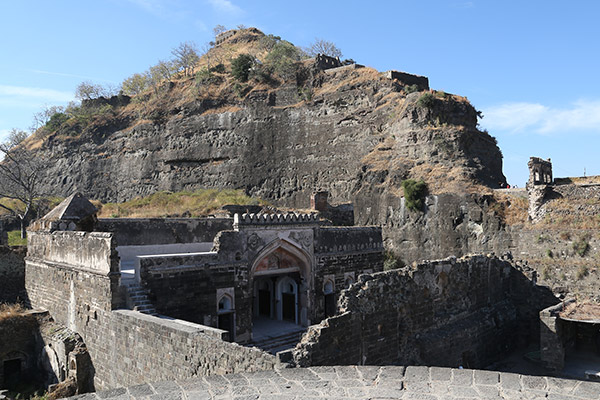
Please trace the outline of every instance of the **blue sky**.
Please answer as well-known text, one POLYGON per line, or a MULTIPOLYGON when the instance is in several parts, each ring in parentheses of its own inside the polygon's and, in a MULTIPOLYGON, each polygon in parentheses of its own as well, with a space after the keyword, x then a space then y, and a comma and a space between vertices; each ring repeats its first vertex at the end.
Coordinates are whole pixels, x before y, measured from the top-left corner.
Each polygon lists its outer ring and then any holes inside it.
POLYGON ((598 152, 600 148, 600 22, 600 2, 592 0, 464 1, 459 0, 381 1, 326 1, 174 0, 38 0, 0 0, 0 139, 11 127, 26 129, 31 126, 32 115, 46 105, 64 105, 70 100, 77 85, 83 80, 116 85, 131 74, 145 70, 160 59, 169 59, 171 49, 184 41, 193 41, 201 47, 212 39, 212 28, 219 23, 231 29, 242 23, 281 36, 297 45, 306 46, 317 37, 332 41, 342 49, 344 56, 382 71, 392 69, 428 76, 432 88, 466 96, 485 115, 480 125, 497 138, 504 157, 504 171, 510 183, 523 186, 527 178, 528 156, 552 157, 555 176, 581 176, 586 169, 587 175, 600 175, 598 152))

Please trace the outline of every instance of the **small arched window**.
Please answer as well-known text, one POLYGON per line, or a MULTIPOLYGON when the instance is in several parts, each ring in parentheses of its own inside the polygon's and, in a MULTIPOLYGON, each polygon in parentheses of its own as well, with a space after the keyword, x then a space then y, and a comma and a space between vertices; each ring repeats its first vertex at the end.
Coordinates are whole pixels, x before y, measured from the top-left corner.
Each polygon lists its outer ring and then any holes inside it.
POLYGON ((221 297, 221 298, 218 305, 219 312, 230 311, 232 310, 232 300, 229 295, 225 295, 221 297))
POLYGON ((324 295, 325 294, 332 294, 334 291, 334 285, 332 281, 330 280, 328 280, 325 284, 323 288, 324 295))
POLYGON ((350 287, 354 282, 354 280, 351 276, 347 276, 344 283, 346 289, 350 287))

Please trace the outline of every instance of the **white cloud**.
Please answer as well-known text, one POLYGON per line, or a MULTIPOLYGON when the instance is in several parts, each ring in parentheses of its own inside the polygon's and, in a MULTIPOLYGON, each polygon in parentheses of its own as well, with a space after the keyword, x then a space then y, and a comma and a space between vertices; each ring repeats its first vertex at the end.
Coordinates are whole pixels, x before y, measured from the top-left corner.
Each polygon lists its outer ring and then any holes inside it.
POLYGON ((229 0, 208 0, 208 3, 212 6, 218 11, 230 14, 238 14, 242 13, 242 9, 234 4, 229 0))
POLYGON ((490 130, 503 130, 512 133, 528 132, 540 134, 570 134, 579 132, 600 132, 600 100, 590 101, 580 100, 567 107, 561 108, 551 107, 536 103, 508 103, 483 109, 484 118, 481 122, 482 126, 490 130))
POLYGON ((73 100, 73 93, 60 91, 52 89, 37 88, 29 87, 4 85, 0 85, 0 101, 17 101, 17 102, 25 100, 42 100, 50 102, 67 102, 73 100))

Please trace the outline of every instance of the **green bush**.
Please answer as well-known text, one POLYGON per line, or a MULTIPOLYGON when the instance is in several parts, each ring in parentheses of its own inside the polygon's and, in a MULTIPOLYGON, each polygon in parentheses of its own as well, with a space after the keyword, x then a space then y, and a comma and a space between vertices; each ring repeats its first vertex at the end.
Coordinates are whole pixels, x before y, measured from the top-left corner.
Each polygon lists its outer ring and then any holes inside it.
POLYGON ((289 42, 285 41, 278 41, 272 48, 265 58, 265 65, 281 77, 288 78, 295 72, 295 64, 300 58, 300 53, 299 49, 289 42))
POLYGON ((249 54, 241 54, 232 61, 232 76, 238 80, 245 83, 248 79, 249 75, 251 69, 255 63, 255 58, 249 54))
POLYGON ((6 234, 8 234, 8 245, 11 246, 26 246, 27 244, 27 239, 25 238, 21 238, 21 231, 19 230, 13 230, 15 231, 10 231, 6 234))
POLYGON ((414 85, 408 85, 403 88, 405 89, 403 89, 406 94, 411 94, 409 93, 418 92, 419 90, 419 86, 416 84, 412 84, 414 85))
POLYGON ((431 109, 434 106, 435 102, 435 98, 434 94, 430 92, 426 92, 421 95, 418 100, 417 103, 418 106, 423 108, 427 108, 431 109))
POLYGON ((226 70, 225 66, 221 63, 220 63, 215 66, 210 68, 209 71, 212 72, 220 73, 224 73, 226 70))
POLYGON ((399 268, 403 265, 402 264, 392 251, 385 251, 384 256, 384 262, 383 267, 384 271, 385 271, 391 270, 399 268))
POLYGON ((580 266, 578 270, 577 269, 576 277, 579 281, 580 280, 587 276, 589 272, 589 270, 587 266, 580 266))
POLYGON ((407 179, 402 182, 402 186, 404 191, 405 203, 407 208, 414 211, 419 211, 423 209, 424 199, 427 193, 427 184, 423 181, 416 181, 411 179, 407 179))
POLYGON ((547 249, 546 252, 547 257, 552 258, 553 258, 553 253, 551 249, 547 249))
POLYGON ((70 118, 67 114, 60 112, 53 114, 48 121, 45 126, 51 131, 53 132, 57 130, 70 118))

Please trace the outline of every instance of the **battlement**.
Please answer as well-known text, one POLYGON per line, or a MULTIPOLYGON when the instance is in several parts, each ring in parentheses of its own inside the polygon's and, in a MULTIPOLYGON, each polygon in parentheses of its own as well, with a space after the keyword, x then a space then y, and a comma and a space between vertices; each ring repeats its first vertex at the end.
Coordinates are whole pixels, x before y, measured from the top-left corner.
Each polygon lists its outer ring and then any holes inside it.
POLYGON ((320 217, 314 213, 306 214, 308 213, 298 213, 276 214, 263 214, 245 213, 240 215, 236 213, 234 216, 234 227, 241 225, 259 225, 290 224, 316 224, 320 222, 320 217))

